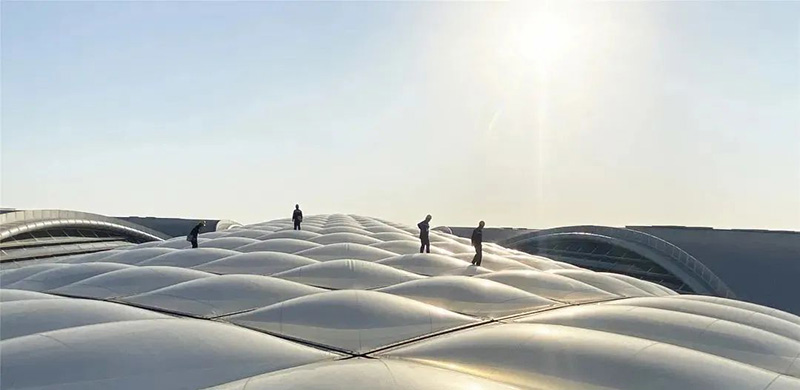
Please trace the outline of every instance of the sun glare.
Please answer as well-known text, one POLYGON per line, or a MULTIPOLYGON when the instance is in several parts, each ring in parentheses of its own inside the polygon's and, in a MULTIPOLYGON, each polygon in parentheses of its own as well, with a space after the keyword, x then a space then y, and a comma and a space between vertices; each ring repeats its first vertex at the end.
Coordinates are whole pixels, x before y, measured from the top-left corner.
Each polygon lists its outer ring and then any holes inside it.
POLYGON ((551 65, 568 56, 576 44, 576 27, 569 22, 562 19, 550 12, 546 12, 513 30, 510 40, 516 54, 523 62, 545 65, 551 65))

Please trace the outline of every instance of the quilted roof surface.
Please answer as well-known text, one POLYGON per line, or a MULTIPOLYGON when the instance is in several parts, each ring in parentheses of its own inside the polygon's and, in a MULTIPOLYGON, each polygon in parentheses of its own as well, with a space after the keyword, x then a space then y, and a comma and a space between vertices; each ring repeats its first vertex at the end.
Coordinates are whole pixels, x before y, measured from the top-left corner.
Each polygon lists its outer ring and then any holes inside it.
POLYGON ((430 254, 420 254, 417 228, 364 216, 336 214, 307 216, 300 231, 292 230, 292 221, 282 219, 201 235, 196 250, 182 237, 2 271, 0 275, 0 388, 5 389, 357 389, 698 389, 800 390, 800 317, 749 303, 712 297, 679 295, 663 286, 620 275, 595 272, 486 243, 481 268, 470 264, 474 251, 467 240, 432 230, 430 254))

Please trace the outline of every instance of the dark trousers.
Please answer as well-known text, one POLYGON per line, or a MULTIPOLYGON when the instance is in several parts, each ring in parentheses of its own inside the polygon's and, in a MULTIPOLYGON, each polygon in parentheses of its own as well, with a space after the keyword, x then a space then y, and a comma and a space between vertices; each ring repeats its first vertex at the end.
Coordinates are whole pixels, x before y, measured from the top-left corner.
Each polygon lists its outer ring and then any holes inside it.
POLYGON ((429 237, 425 236, 427 237, 420 237, 421 242, 420 253, 427 252, 425 253, 430 253, 430 244, 429 237))
POLYGON ((198 244, 197 237, 192 237, 192 239, 190 241, 192 245, 192 248, 198 248, 198 244))
POLYGON ((475 256, 473 257, 472 264, 475 265, 480 266, 482 261, 482 244, 480 243, 476 243, 478 244, 474 244, 474 245, 476 252, 475 256))
POLYGON ((299 220, 295 220, 294 223, 294 229, 292 230, 301 230, 301 222, 299 220))

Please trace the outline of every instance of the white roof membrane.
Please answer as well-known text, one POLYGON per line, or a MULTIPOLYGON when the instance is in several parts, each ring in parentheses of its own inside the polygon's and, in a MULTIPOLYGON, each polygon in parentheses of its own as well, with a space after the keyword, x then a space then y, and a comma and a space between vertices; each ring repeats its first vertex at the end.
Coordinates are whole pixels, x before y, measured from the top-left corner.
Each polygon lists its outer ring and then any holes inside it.
POLYGON ((396 253, 381 249, 359 244, 345 243, 339 243, 322 246, 298 252, 296 254, 316 260, 320 261, 324 261, 344 259, 354 259, 371 261, 375 261, 398 255, 396 253))
POLYGON ((310 241, 292 238, 278 238, 276 239, 269 239, 242 246, 236 249, 240 252, 247 253, 251 252, 264 251, 287 253, 294 253, 310 249, 321 247, 321 245, 310 241))
POLYGON ((392 351, 387 355, 481 376, 488 379, 528 389, 607 389, 630 390, 719 389, 765 389, 778 375, 772 372, 717 356, 668 344, 612 333, 556 325, 534 324, 515 325, 503 324, 472 329, 428 340, 392 351))
POLYGON ((262 390, 285 389, 323 390, 433 390, 456 389, 495 390, 514 390, 518 388, 470 375, 401 360, 352 359, 344 361, 326 362, 280 371, 230 383, 212 388, 216 390, 262 390))
POLYGON ((279 252, 251 252, 249 253, 243 253, 195 266, 194 269, 220 274, 245 274, 270 275, 308 265, 318 263, 317 261, 309 259, 305 257, 279 252))
POLYGON ((0 303, 0 341, 8 339, 56 330, 100 323, 152 319, 166 319, 171 317, 148 311, 107 302, 75 299, 36 299, 32 300, 7 302, 0 303))
POLYGON ((454 313, 441 308, 389 294, 369 291, 343 290, 312 295, 287 301, 263 309, 227 318, 230 322, 261 330, 284 335, 344 350, 356 352, 364 352, 407 339, 475 322, 475 319, 454 313))
POLYGON ((3 352, 2 371, 3 387, 11 389, 96 390, 180 389, 208 387, 264 373, 334 358, 335 355, 233 326, 206 321, 183 319, 150 320, 114 322, 70 328, 6 340, 0 343, 3 352))
POLYGON ((593 301, 613 299, 617 296, 588 284, 563 276, 547 272, 513 270, 488 273, 476 277, 496 281, 546 298, 564 302, 574 302, 593 301))
POLYGON ((227 257, 240 254, 240 252, 225 249, 215 248, 195 248, 191 250, 176 251, 157 256, 136 264, 140 266, 171 266, 187 268, 192 267, 227 257))
POLYGON ((209 273, 188 269, 176 267, 150 266, 141 266, 122 269, 105 273, 88 278, 51 290, 53 293, 77 297, 100 299, 110 299, 139 294, 197 279, 213 276, 209 273))
POLYGON ((402 296, 444 308, 455 312, 482 317, 500 317, 552 306, 557 303, 550 300, 507 285, 489 280, 462 276, 441 276, 407 282, 380 289, 379 291, 402 296))
POLYGON ((37 273, 3 287, 6 288, 28 290, 44 292, 54 289, 91 277, 101 274, 131 267, 130 265, 111 263, 97 262, 95 263, 71 264, 37 273))
POLYGON ((390 266, 410 272, 430 276, 455 275, 477 275, 492 272, 482 267, 474 266, 467 262, 453 257, 433 254, 416 254, 396 256, 377 261, 378 263, 390 266))
POLYGON ((517 321, 528 323, 542 323, 611 332, 670 344, 705 352, 741 362, 749 365, 800 378, 800 364, 794 364, 800 354, 800 342, 742 324, 699 315, 642 307, 602 305, 593 305, 567 308, 529 317, 517 321))
MULTIPOLYGON (((39 292, 24 290, 4 289, 0 289, 0 302, 6 302, 25 301, 29 300, 50 299, 56 299, 63 298, 58 296, 39 292)), ((0 332, 2 332, 1 328, 0 332)))
POLYGON ((482 267, 470 265, 475 250, 466 239, 435 231, 431 235, 433 254, 420 254, 416 217, 407 225, 356 215, 307 215, 299 232, 287 218, 201 235, 196 250, 182 237, 105 252, 17 264, 19 268, 0 271, 0 376, 2 389, 202 389, 358 389, 462 390, 466 389, 589 390, 800 390, 800 317, 751 303, 713 297, 677 295, 668 288, 626 276, 597 272, 485 243, 482 267))
POLYGON ((211 318, 263 307, 290 299, 323 291, 317 288, 289 281, 258 275, 223 275, 189 281, 138 295, 121 298, 120 301, 146 307, 194 316, 211 318))
POLYGON ((372 289, 424 278, 421 276, 380 264, 361 260, 333 260, 309 265, 288 270, 274 275, 275 277, 324 288, 333 289, 372 289))

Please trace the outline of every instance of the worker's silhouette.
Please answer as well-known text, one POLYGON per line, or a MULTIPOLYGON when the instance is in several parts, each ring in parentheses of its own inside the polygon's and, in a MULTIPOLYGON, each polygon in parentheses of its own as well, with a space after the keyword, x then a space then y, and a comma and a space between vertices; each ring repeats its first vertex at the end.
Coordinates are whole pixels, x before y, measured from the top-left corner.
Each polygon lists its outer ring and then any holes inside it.
POLYGON ((303 214, 299 207, 299 204, 297 204, 294 211, 293 212, 292 218, 294 225, 294 230, 301 230, 301 223, 303 219, 303 214))
POLYGON ((187 241, 190 241, 192 245, 192 248, 198 248, 198 237, 200 229, 206 225, 206 221, 201 221, 192 229, 187 237, 187 241))
POLYGON ((474 229, 472 234, 471 239, 472 244, 475 249, 476 253, 472 261, 472 265, 480 266, 482 261, 482 240, 483 228, 485 225, 485 221, 480 221, 478 227, 474 229))
POLYGON ((430 220, 432 219, 432 215, 427 215, 425 219, 417 225, 420 230, 420 240, 421 242, 420 253, 423 253, 423 251, 430 253, 429 225, 430 220))

